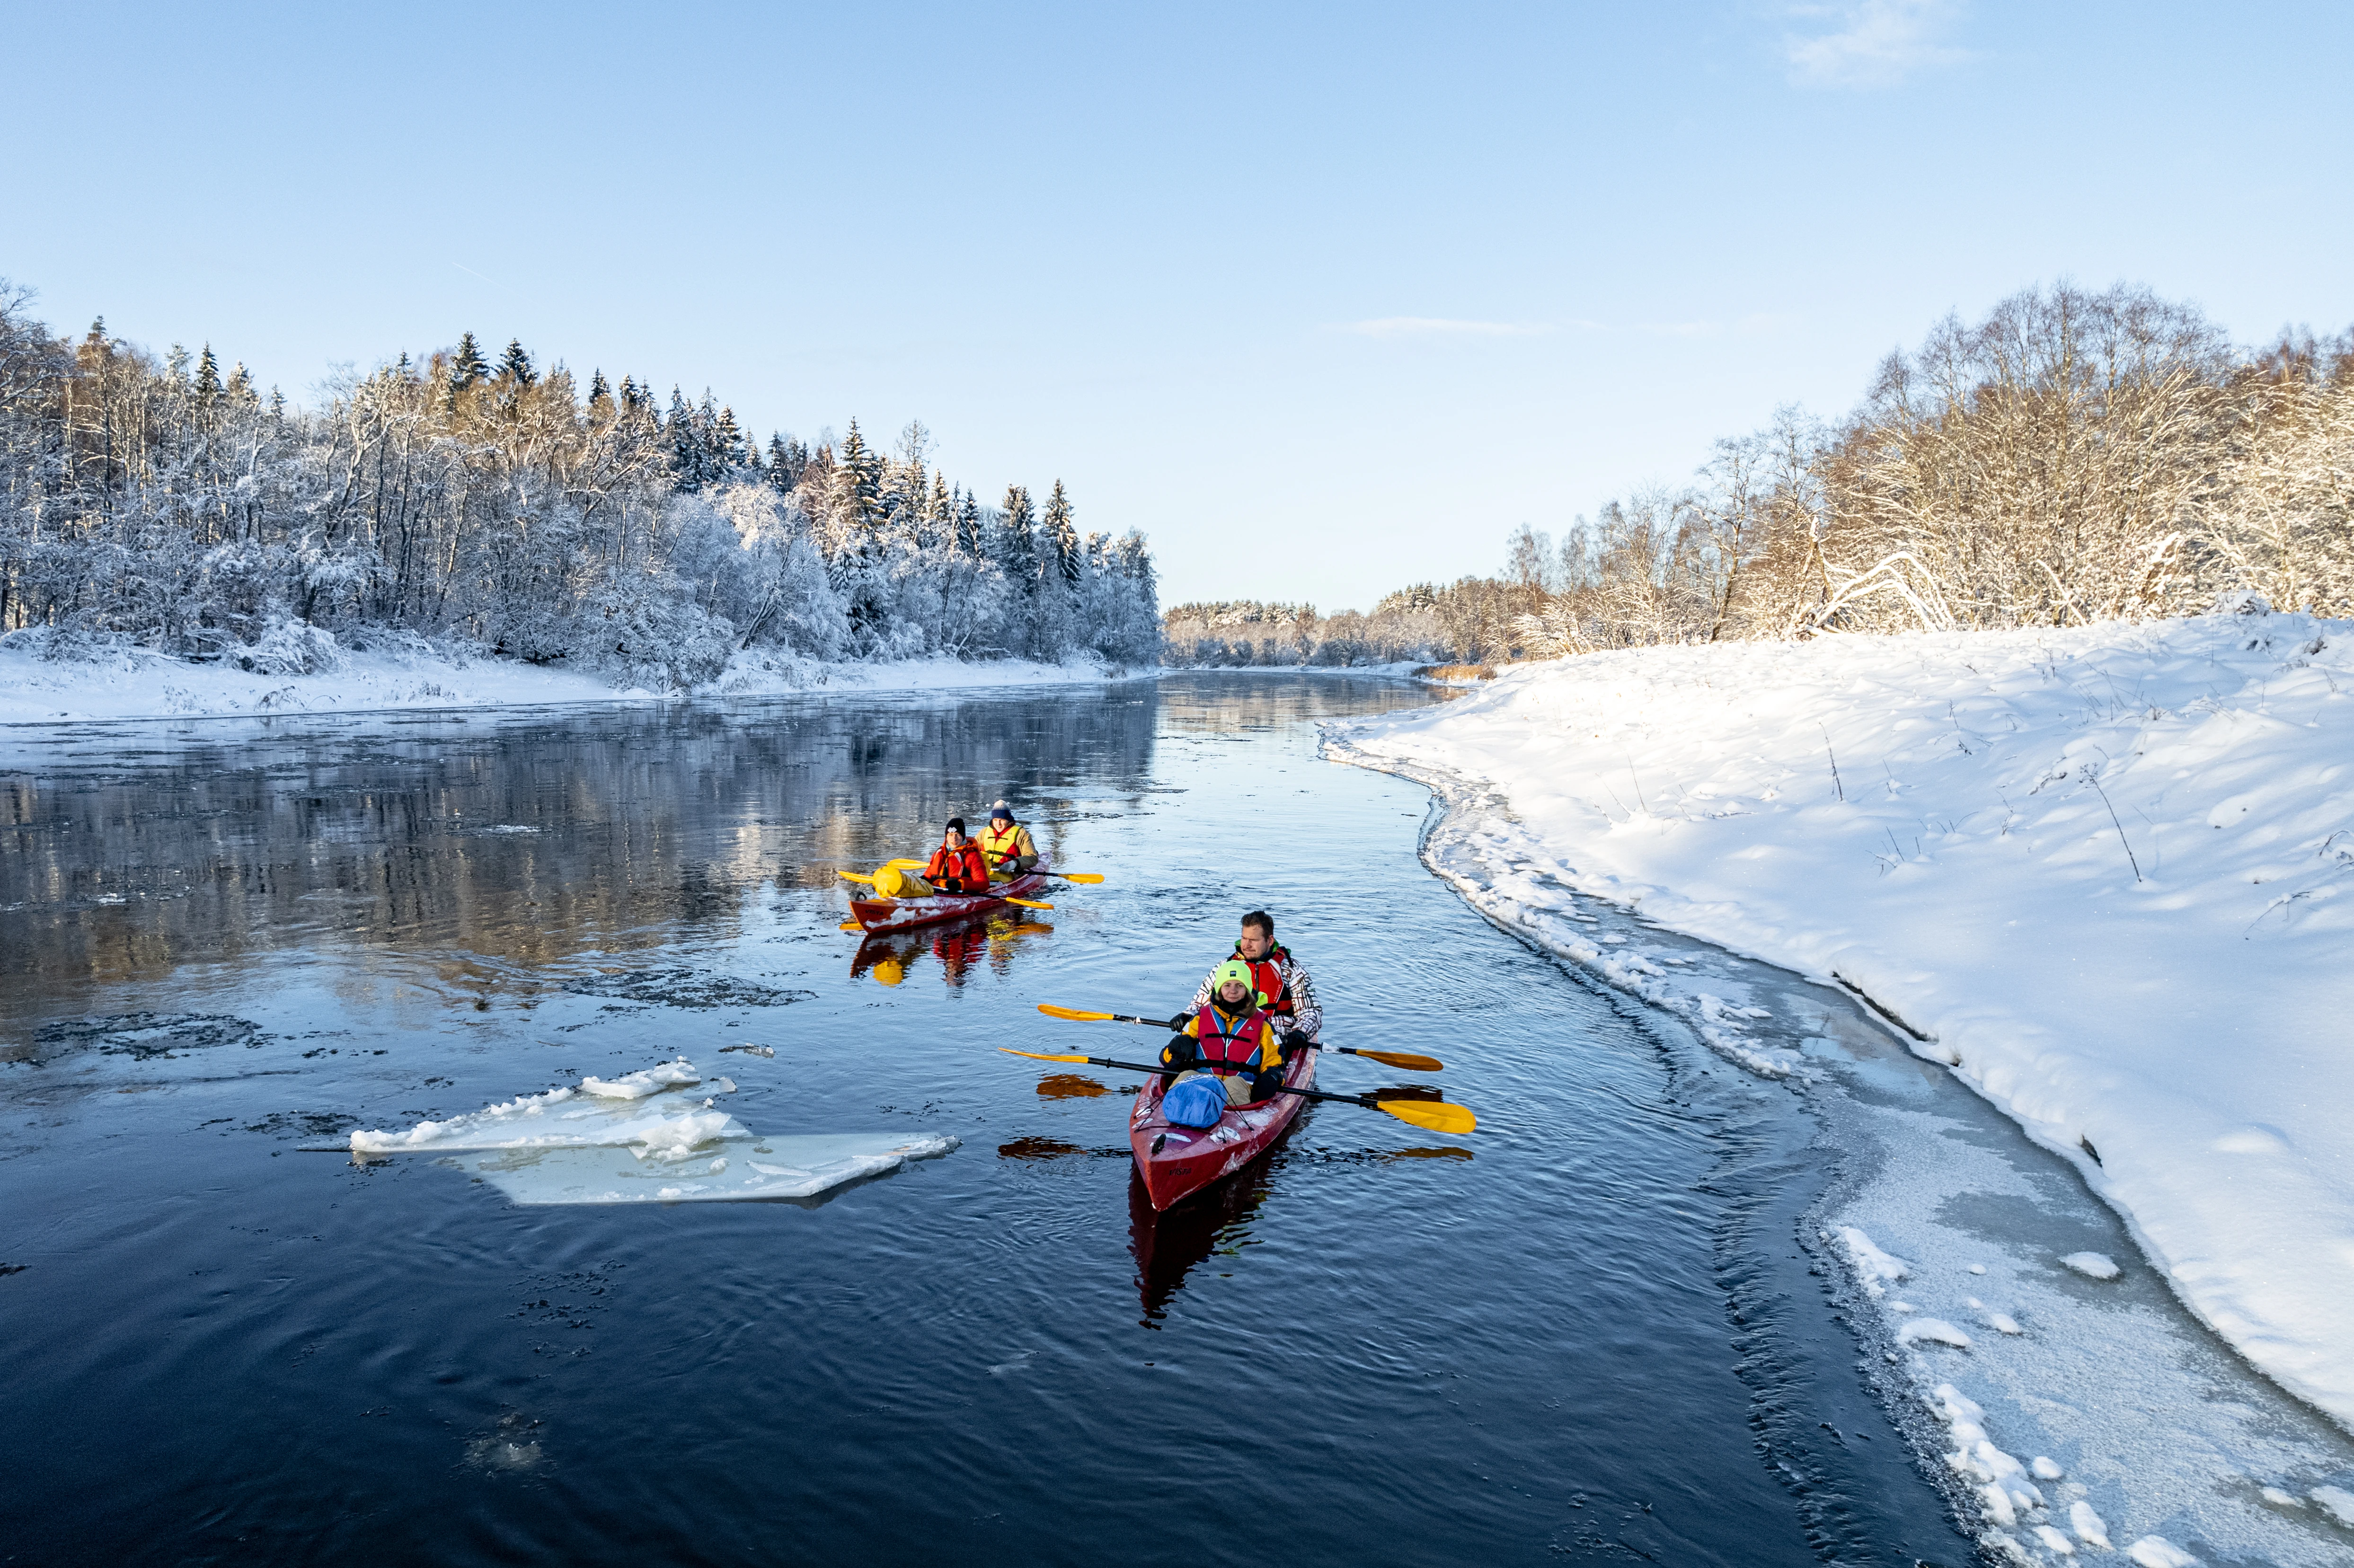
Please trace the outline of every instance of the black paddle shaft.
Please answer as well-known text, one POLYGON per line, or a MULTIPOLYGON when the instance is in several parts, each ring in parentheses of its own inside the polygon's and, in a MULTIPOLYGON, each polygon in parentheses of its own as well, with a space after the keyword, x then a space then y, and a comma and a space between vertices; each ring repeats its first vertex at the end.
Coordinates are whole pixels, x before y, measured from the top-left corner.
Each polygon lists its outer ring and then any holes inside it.
MULTIPOLYGON (((1110 1015, 1112 1021, 1132 1023, 1155 1028, 1166 1028, 1175 1031, 1183 1027, 1181 1020, 1163 1021, 1115 1013, 1110 1015)), ((1323 1052, 1353 1054, 1365 1054, 1355 1048, 1329 1044, 1319 1042, 1310 1042, 1310 1047, 1323 1052)))
MULTIPOLYGON (((1366 1108, 1380 1108, 1378 1102, 1370 1096, 1352 1096, 1278 1085, 1277 1091, 1314 1100, 1350 1104, 1366 1108)), ((1102 1067, 1150 1074, 1167 1074, 1181 1070, 1164 1066, 1137 1064, 1089 1056, 1084 1059, 1089 1064, 1102 1067)))

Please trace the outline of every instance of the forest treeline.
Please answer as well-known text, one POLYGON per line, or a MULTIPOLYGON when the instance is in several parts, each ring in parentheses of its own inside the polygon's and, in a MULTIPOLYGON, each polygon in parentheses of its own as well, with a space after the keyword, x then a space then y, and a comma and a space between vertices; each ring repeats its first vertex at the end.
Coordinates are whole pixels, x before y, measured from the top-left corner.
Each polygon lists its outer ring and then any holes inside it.
POLYGON ((1890 355, 1858 408, 1829 423, 1788 408, 1765 430, 1719 440, 1691 484, 1638 490, 1576 520, 1558 543, 1525 524, 1511 537, 1505 572, 1393 593, 1369 614, 1320 618, 1306 605, 1179 605, 1163 618, 1172 661, 1224 663, 1472 662, 1660 642, 1806 637, 1832 631, 2048 626, 2201 612, 2227 595, 2254 592, 2276 608, 2354 615, 2354 334, 2288 333, 2261 349, 2238 348, 2196 309, 2124 285, 2095 293, 2066 285, 2016 293, 1975 324, 1948 316, 1917 349, 1890 355))
POLYGON ((340 377, 316 409, 298 408, 205 349, 155 355, 94 326, 79 340, 53 335, 28 313, 29 291, 0 281, 0 633, 60 658, 125 644, 289 674, 332 665, 345 650, 431 639, 538 662, 605 670, 624 683, 685 688, 713 680, 740 653, 819 660, 1097 656, 1117 666, 1152 662, 1161 641, 1154 566, 1141 535, 1082 534, 1059 480, 1041 504, 1017 484, 993 507, 928 466, 929 433, 912 423, 888 453, 872 446, 854 420, 843 440, 753 441, 728 408, 593 373, 585 387, 560 364, 542 369, 517 341, 491 361, 468 333, 454 349, 340 377))

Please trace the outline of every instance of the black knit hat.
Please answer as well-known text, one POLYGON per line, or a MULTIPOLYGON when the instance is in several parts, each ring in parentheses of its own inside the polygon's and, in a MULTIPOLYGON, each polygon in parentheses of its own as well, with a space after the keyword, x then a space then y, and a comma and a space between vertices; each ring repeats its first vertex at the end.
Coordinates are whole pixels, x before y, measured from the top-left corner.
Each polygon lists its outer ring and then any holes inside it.
POLYGON ((966 832, 965 821, 960 817, 953 817, 948 820, 947 828, 961 834, 966 832))

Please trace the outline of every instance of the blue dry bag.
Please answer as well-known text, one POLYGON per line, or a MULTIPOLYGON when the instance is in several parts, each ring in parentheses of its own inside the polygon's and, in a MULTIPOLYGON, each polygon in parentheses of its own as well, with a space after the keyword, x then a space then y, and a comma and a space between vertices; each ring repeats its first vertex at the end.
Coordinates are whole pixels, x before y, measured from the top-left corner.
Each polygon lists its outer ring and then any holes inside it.
POLYGON ((1183 1079, 1166 1091, 1161 1103, 1162 1114, 1171 1125, 1206 1129, 1218 1124, 1229 1103, 1223 1083, 1210 1075, 1183 1079))

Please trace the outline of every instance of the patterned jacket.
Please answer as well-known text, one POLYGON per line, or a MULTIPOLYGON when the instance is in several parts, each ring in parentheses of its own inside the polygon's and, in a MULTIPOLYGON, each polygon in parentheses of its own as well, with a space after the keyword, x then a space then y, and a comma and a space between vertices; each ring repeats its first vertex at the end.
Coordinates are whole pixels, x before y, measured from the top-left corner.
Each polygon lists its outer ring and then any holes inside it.
MULTIPOLYGON (((1291 1005, 1288 1015, 1278 1015, 1278 1022, 1285 1033, 1299 1033, 1316 1040, 1320 1031, 1321 1012, 1308 969, 1286 948, 1277 945, 1268 955, 1283 977, 1285 997, 1291 1005)), ((1187 1011, 1194 1014, 1211 1002, 1214 972, 1201 982, 1187 1011)), ((1241 956, 1238 948, 1231 957, 1239 959, 1241 956)))

